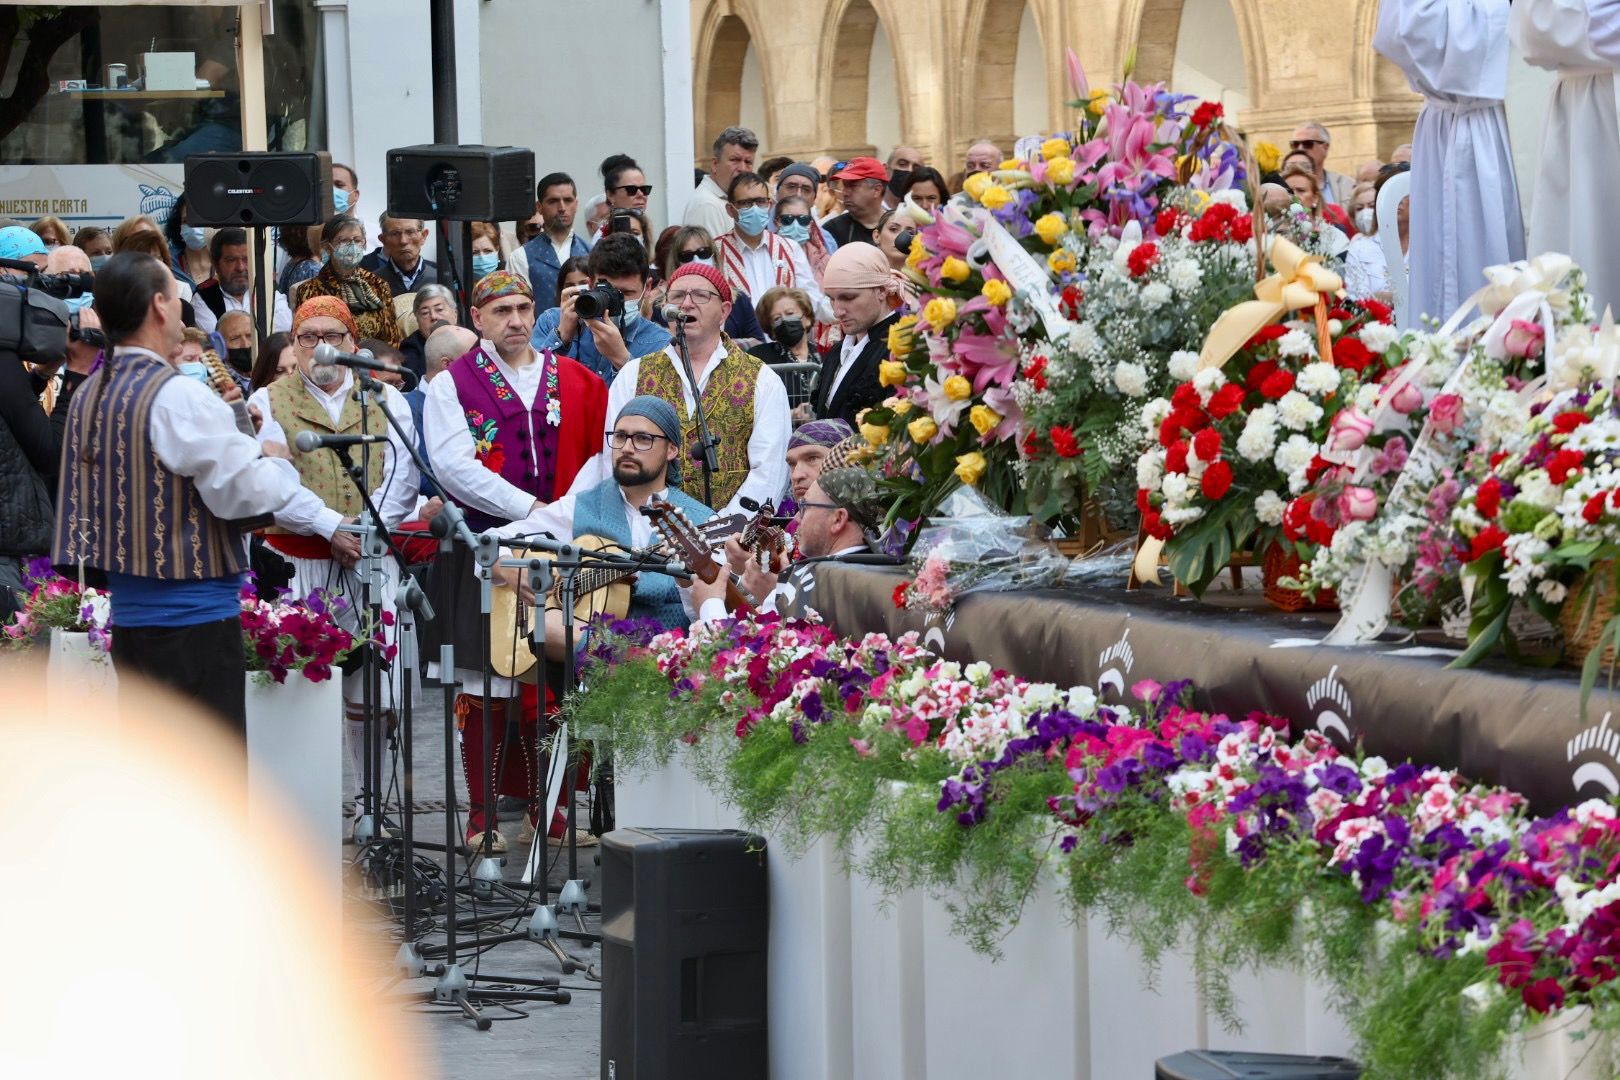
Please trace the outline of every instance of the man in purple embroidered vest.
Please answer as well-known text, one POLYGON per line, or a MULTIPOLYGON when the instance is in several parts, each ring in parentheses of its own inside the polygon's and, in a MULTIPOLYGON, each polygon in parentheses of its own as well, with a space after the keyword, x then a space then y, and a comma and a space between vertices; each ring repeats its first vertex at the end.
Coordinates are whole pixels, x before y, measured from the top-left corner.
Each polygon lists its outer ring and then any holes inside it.
MULTIPOLYGON (((443 376, 428 384, 423 414, 426 449, 445 493, 465 509, 470 527, 479 531, 527 517, 532 510, 567 492, 582 466, 604 446, 608 392, 601 379, 573 359, 535 351, 530 344, 536 316, 529 282, 507 271, 496 271, 479 280, 472 291, 474 329, 482 336, 477 347, 452 362, 443 376)), ((428 588, 438 618, 425 626, 422 655, 429 660, 428 678, 455 679, 469 692, 458 696, 455 712, 463 730, 463 763, 473 809, 469 817, 469 838, 475 846, 490 823, 484 821, 482 698, 486 645, 471 554, 459 545, 433 565, 428 588), (456 673, 437 671, 438 646, 447 640, 455 644, 456 673)), ((507 725, 507 703, 518 691, 508 679, 491 678, 492 757, 498 761, 507 725)), ((536 779, 532 769, 519 768, 501 792, 533 801, 536 779)), ((509 765, 527 766, 533 753, 524 740, 524 750, 508 753, 509 765)), ((532 732, 533 717, 523 717, 520 736, 532 732)))

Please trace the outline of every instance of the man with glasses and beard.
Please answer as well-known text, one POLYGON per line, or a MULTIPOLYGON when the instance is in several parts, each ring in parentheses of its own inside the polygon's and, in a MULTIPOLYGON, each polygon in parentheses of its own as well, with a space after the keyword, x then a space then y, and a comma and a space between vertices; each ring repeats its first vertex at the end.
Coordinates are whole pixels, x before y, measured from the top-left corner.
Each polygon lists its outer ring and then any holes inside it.
MULTIPOLYGON (((251 262, 246 231, 240 228, 223 228, 216 231, 210 241, 210 254, 213 277, 199 285, 193 297, 192 308, 196 327, 206 333, 212 333, 223 316, 230 312, 239 311, 252 315, 251 262)), ((292 320, 286 296, 272 290, 273 304, 272 332, 285 332, 290 328, 292 320)))

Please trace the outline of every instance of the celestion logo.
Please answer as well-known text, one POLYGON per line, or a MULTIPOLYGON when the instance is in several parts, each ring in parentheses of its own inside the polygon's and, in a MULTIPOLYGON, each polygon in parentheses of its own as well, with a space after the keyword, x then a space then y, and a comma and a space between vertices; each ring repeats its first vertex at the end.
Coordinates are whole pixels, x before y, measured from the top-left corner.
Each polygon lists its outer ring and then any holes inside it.
POLYGON ((1567 743, 1567 761, 1572 764, 1579 758, 1595 754, 1607 757, 1608 761, 1587 759, 1574 769, 1571 777, 1574 788, 1579 793, 1590 785, 1595 785, 1611 796, 1620 793, 1620 779, 1612 766, 1620 763, 1620 733, 1610 729, 1612 713, 1606 712, 1600 723, 1583 731, 1567 743))
POLYGON ((1323 734, 1336 735, 1346 746, 1352 742, 1350 723, 1353 711, 1349 690, 1337 676, 1338 665, 1334 665, 1329 673, 1311 686, 1306 695, 1307 708, 1314 714, 1314 727, 1323 734))

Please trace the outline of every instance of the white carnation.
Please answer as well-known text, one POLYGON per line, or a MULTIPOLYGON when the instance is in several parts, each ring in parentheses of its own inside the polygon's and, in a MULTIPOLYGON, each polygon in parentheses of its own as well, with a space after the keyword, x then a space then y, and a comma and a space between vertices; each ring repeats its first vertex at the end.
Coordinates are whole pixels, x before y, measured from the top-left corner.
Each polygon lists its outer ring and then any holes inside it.
POLYGON ((1147 391, 1147 371, 1141 364, 1127 361, 1118 364, 1114 371, 1113 381, 1119 391, 1129 397, 1142 397, 1147 391))
POLYGON ((1204 507, 1193 505, 1167 508, 1163 515, 1166 522, 1173 526, 1184 525, 1200 519, 1205 515, 1204 507))
POLYGON ((1537 469, 1526 472, 1519 477, 1517 483, 1518 491, 1517 498, 1539 509, 1550 510, 1557 506, 1562 494, 1561 487, 1552 483, 1545 470, 1537 469))
POLYGON ((1254 508, 1257 519, 1263 524, 1269 526, 1276 526, 1282 523, 1286 503, 1274 490, 1266 489, 1255 499, 1254 508))
POLYGON ((1099 336, 1092 322, 1086 321, 1076 325, 1070 330, 1067 340, 1067 345, 1070 351, 1081 356, 1088 356, 1098 348, 1101 344, 1099 336))
POLYGON ((1294 357, 1315 355, 1316 350, 1311 336, 1304 331, 1296 328, 1288 331, 1277 342, 1279 354, 1285 357, 1294 357))
POLYGON ((1558 604, 1563 602, 1567 595, 1567 587, 1554 579, 1544 579, 1537 584, 1537 592, 1544 601, 1551 604, 1558 604))
POLYGON ((1291 494, 1297 494, 1303 491, 1306 485, 1306 472, 1317 453, 1317 445, 1303 435, 1292 435, 1279 446, 1273 457, 1273 462, 1277 469, 1288 477, 1291 494))
POLYGON ((1164 475, 1163 469, 1165 453, 1162 449, 1154 449, 1143 454, 1138 458, 1136 475, 1138 489, 1150 491, 1157 490, 1164 475))
POLYGON ((1359 333, 1362 344, 1371 351, 1377 353, 1384 353, 1399 337, 1399 330, 1394 326, 1386 323, 1372 322, 1362 328, 1359 333))
POLYGON ((1277 405, 1279 416, 1283 425, 1294 431, 1302 431, 1318 422, 1323 417, 1323 409, 1304 394, 1296 390, 1291 390, 1281 398, 1277 405))
POLYGON ((1193 380, 1194 387, 1202 395, 1207 397, 1226 384, 1225 376, 1219 368, 1211 367, 1198 371, 1193 380))
POLYGON ((1141 422, 1144 429, 1148 434, 1156 436, 1159 428, 1164 420, 1168 417, 1172 409, 1171 403, 1163 398, 1157 398, 1147 403, 1143 408, 1141 415, 1141 422))
POLYGON ((1202 268, 1193 259, 1179 258, 1171 261, 1166 270, 1166 279, 1175 292, 1185 296, 1196 293, 1202 282, 1202 268))
POLYGON ((1171 287, 1163 282, 1152 282, 1141 290, 1140 299, 1143 306, 1147 311, 1152 311, 1162 307, 1172 299, 1171 287))
POLYGON ((1168 363, 1168 371, 1171 377, 1179 382, 1191 381, 1197 373, 1200 358, 1199 353, 1185 350, 1177 350, 1171 354, 1168 363))
POLYGON ((1307 365, 1300 373, 1295 384, 1299 390, 1316 397, 1320 397, 1338 390, 1341 382, 1339 370, 1329 363, 1318 362, 1307 365))
POLYGON ((1236 443, 1236 450, 1246 461, 1257 462, 1271 458, 1276 442, 1276 408, 1266 404, 1248 415, 1244 429, 1236 443))
POLYGON ((1233 188, 1213 193, 1211 203, 1230 205, 1242 213, 1247 212, 1248 202, 1245 194, 1241 189, 1233 188))
POLYGON ((1161 490, 1165 497, 1168 505, 1178 505, 1186 502, 1190 494, 1190 482, 1185 475, 1177 473, 1167 473, 1163 478, 1161 490))
POLYGON ((1376 407, 1381 387, 1375 383, 1368 383, 1359 386, 1356 392, 1355 403, 1356 407, 1364 413, 1371 414, 1376 407))

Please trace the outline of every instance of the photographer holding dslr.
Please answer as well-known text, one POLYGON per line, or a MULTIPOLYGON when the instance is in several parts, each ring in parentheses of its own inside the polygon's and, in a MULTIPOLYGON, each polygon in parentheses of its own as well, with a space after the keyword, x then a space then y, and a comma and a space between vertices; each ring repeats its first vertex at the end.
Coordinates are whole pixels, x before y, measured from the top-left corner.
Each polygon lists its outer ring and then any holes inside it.
POLYGON ((669 332, 644 315, 640 306, 650 278, 646 250, 632 235, 611 232, 598 241, 588 258, 589 285, 564 289, 560 307, 544 312, 538 319, 530 342, 534 348, 569 355, 611 385, 618 370, 631 359, 660 351, 672 340, 669 332))
POLYGON ((24 573, 29 558, 49 553, 54 522, 54 500, 63 434, 71 400, 106 344, 94 311, 83 303, 94 284, 92 273, 41 274, 38 269, 46 253, 43 243, 29 230, 9 227, 0 238, 0 619, 9 620, 20 607, 20 596, 26 592, 24 573), (66 358, 67 366, 49 416, 39 399, 66 358), (69 312, 69 298, 77 310, 69 312))

